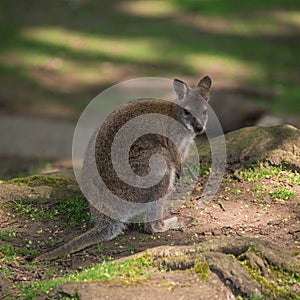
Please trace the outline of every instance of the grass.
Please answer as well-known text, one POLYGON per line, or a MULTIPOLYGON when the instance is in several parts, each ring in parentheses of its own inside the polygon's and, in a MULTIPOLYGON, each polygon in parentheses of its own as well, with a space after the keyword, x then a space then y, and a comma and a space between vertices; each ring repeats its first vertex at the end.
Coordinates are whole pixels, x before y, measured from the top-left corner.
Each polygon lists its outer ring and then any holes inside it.
POLYGON ((244 193, 244 191, 238 188, 234 189, 233 188, 232 193, 235 195, 239 195, 244 193))
POLYGON ((7 228, 0 230, 0 240, 5 241, 11 241, 15 236, 16 238, 17 233, 15 229, 13 228, 7 228))
POLYGON ((0 271, 1 277, 5 280, 10 280, 8 279, 14 278, 15 275, 14 272, 13 272, 7 268, 0 266, 0 271))
POLYGON ((81 272, 77 272, 71 275, 67 275, 53 279, 54 280, 36 281, 29 284, 25 284, 21 287, 21 291, 24 299, 33 299, 37 297, 37 292, 40 294, 47 294, 50 290, 59 285, 68 282, 90 281, 97 280, 107 281, 111 281, 115 279, 119 279, 125 283, 134 282, 148 278, 152 274, 151 267, 151 261, 149 257, 145 256, 137 259, 127 260, 120 262, 115 263, 115 262, 106 261, 101 264, 97 264, 92 267, 81 272))
POLYGON ((255 205, 256 204, 260 206, 264 204, 264 200, 268 196, 272 199, 279 201, 285 201, 290 199, 294 197, 296 193, 293 189, 300 186, 300 174, 287 169, 283 166, 274 166, 259 164, 252 164, 249 168, 243 169, 240 173, 241 177, 245 180, 255 184, 250 188, 255 198, 253 201, 255 205))
POLYGON ((281 200, 288 200, 294 197, 296 193, 293 191, 289 189, 282 187, 280 188, 279 188, 269 191, 269 194, 272 199, 281 200))
POLYGON ((103 245, 103 243, 98 243, 96 246, 96 251, 100 253, 106 250, 106 246, 103 245))
MULTIPOLYGON (((258 185, 253 186, 252 189, 251 189, 254 195, 257 199, 262 200, 265 196, 267 188, 266 185, 262 184, 258 184, 258 185)), ((262 204, 259 201, 255 200, 256 205, 257 204, 262 204)))
POLYGON ((244 179, 250 182, 256 182, 265 179, 281 180, 285 180, 292 185, 296 186, 300 186, 300 174, 287 169, 283 166, 265 166, 261 164, 253 164, 248 168, 244 169, 240 172, 240 176, 244 179))
POLYGON ((34 256, 40 253, 38 252, 40 251, 35 250, 25 247, 15 247, 8 243, 5 244, 1 245, 0 246, 0 251, 5 257, 3 261, 10 262, 16 260, 19 255, 26 256, 34 256))
POLYGON ((2 160, 1 164, 2 163, 0 171, 0 178, 4 180, 10 180, 19 177, 23 177, 30 176, 34 174, 39 174, 46 171, 51 170, 52 166, 51 163, 45 161, 41 159, 26 159, 26 158, 23 160, 19 158, 18 159, 13 161, 11 160, 2 160), (22 169, 20 169, 20 165, 22 165, 22 169))
POLYGON ((39 202, 39 203, 27 200, 22 200, 11 202, 11 208, 14 214, 22 215, 28 218, 32 221, 39 220, 45 221, 54 220, 63 220, 67 226, 75 226, 79 224, 86 224, 90 220, 90 216, 87 210, 87 205, 85 199, 77 197, 57 201, 55 205, 50 206, 39 202))
MULTIPOLYGON (((276 112, 300 113, 298 97, 300 91, 298 73, 300 45, 297 33, 299 29, 299 12, 300 4, 293 0, 253 1, 242 1, 237 4, 222 0, 211 1, 177 0, 155 1, 149 5, 149 1, 98 1, 78 2, 77 6, 71 5, 69 1, 41 1, 33 0, 20 3, 16 7, 11 1, 5 0, 0 3, 0 35, 1 39, 0 60, 0 78, 3 87, 1 93, 6 104, 10 107, 63 117, 75 118, 82 110, 101 90, 122 80, 141 76, 182 77, 188 76, 197 79, 203 74, 209 73, 216 80, 237 84, 248 84, 254 88, 266 88, 276 91, 273 101, 266 97, 256 98, 270 106, 276 112)), ((109 109, 110 104, 106 104, 105 109, 109 109)))

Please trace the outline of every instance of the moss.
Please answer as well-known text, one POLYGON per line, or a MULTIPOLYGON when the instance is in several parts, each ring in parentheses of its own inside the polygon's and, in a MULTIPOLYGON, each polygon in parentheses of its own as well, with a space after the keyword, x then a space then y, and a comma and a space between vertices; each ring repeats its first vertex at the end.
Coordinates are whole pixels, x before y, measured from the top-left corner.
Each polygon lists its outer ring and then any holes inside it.
MULTIPOLYGON (((256 162, 264 162, 268 161, 273 165, 285 165, 288 169, 300 171, 300 167, 298 154, 300 150, 298 146, 300 142, 300 131, 292 126, 280 125, 281 126, 265 127, 248 127, 228 133, 226 135, 227 167, 235 169, 235 164, 246 167, 256 162)), ((201 163, 210 164, 211 160, 211 156, 209 143, 203 139, 198 145, 199 155, 201 163)))
POLYGON ((248 261, 247 260, 243 261, 238 261, 244 268, 250 276, 250 277, 261 285, 262 289, 262 293, 267 296, 271 299, 297 299, 297 294, 290 290, 289 284, 287 284, 288 278, 294 276, 286 272, 280 271, 275 272, 275 269, 271 267, 268 268, 268 270, 271 275, 270 279, 265 278, 267 277, 262 276, 260 271, 256 268, 250 266, 248 261), (277 280, 281 277, 286 279, 284 280, 277 280), (280 285, 281 282, 284 285, 280 285))
POLYGON ((21 287, 21 289, 24 299, 33 299, 37 297, 37 294, 43 295, 48 294, 51 290, 60 285, 70 282, 81 282, 102 281, 106 281, 111 283, 115 282, 119 284, 121 282, 124 286, 139 283, 148 278, 153 274, 153 261, 148 254, 142 254, 130 259, 122 259, 118 261, 110 262, 104 262, 100 264, 96 264, 80 272, 76 272, 73 274, 67 274, 61 277, 57 277, 50 280, 39 280, 28 283, 24 283, 21 287))
POLYGON ((59 188, 66 187, 69 185, 73 185, 76 184, 76 180, 73 178, 69 178, 57 176, 43 175, 35 175, 31 176, 22 178, 17 178, 7 181, 7 183, 17 184, 17 185, 34 187, 39 186, 46 186, 59 188))
POLYGON ((189 256, 190 255, 182 254, 178 255, 170 256, 166 257, 156 259, 155 261, 155 265, 159 268, 157 269, 165 271, 176 270, 182 270, 191 269, 194 267, 195 261, 194 263, 194 258, 189 256))
POLYGON ((194 272, 198 274, 199 278, 199 279, 203 280, 207 280, 209 275, 209 268, 208 264, 202 261, 200 261, 196 259, 194 262, 194 266, 193 268, 194 272))

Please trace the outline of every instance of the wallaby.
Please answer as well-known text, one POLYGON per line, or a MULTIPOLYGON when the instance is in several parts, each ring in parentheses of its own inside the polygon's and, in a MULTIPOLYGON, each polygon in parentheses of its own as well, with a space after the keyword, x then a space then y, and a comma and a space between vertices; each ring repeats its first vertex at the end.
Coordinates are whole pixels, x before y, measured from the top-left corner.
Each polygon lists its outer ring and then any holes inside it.
MULTIPOLYGON (((168 193, 173 189, 175 180, 181 176, 182 166, 182 156, 186 155, 193 139, 204 132, 207 124, 208 118, 207 112, 211 80, 207 75, 198 82, 197 86, 193 89, 180 80, 174 79, 173 88, 177 97, 176 101, 172 102, 160 99, 153 99, 147 98, 135 100, 122 105, 109 115, 102 125, 96 137, 94 153, 98 172, 108 189, 122 198, 130 202, 150 203, 160 198, 167 200, 168 193), (177 142, 179 149, 165 136, 156 134, 147 134, 136 140, 130 149, 129 158, 130 165, 133 171, 140 176, 146 176, 149 172, 149 160, 152 155, 159 153, 165 160, 167 168, 162 180, 157 185, 146 188, 130 186, 122 181, 115 172, 111 159, 111 145, 118 130, 132 118, 145 114, 156 114, 154 113, 173 118, 185 127, 187 133, 185 137, 175 131, 170 133, 177 142)), ((120 234, 133 219, 136 215, 147 214, 147 211, 131 211, 123 208, 121 221, 104 214, 90 203, 91 216, 94 222, 94 227, 71 241, 51 251, 34 258, 33 261, 54 259, 62 255, 73 253, 102 241, 111 240, 120 234)), ((168 201, 163 201, 164 205, 153 206, 155 211, 155 221, 145 219, 145 231, 149 233, 162 232, 183 227, 189 221, 183 220, 176 216, 164 218, 165 205, 168 201)), ((83 166, 82 176, 89 177, 89 157, 86 157, 83 166)), ((168 126, 168 124, 155 124, 155 118, 153 126, 168 126)), ((101 191, 96 195, 101 199, 101 191)))

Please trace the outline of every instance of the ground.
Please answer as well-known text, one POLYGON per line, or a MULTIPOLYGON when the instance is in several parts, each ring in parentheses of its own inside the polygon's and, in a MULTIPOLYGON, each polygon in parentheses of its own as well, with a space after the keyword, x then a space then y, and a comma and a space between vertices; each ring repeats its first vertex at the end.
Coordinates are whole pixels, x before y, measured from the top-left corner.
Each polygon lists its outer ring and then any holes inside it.
MULTIPOLYGON (((16 179, 12 184, 1 183, 1 199, 8 199, 12 200, 2 206, 1 217, 1 258, 1 283, 4 294, 16 296, 22 284, 61 276, 66 273, 70 274, 92 266, 96 263, 118 259, 156 246, 167 245, 188 245, 200 243, 218 237, 255 237, 275 243, 284 249, 300 252, 300 178, 298 173, 292 172, 280 167, 268 167, 258 166, 241 172, 242 181, 238 181, 230 174, 226 174, 219 190, 213 200, 203 209, 198 208, 201 202, 199 198, 207 176, 202 175, 194 193, 186 199, 186 204, 173 213, 194 218, 192 225, 181 231, 170 231, 165 233, 149 235, 144 233, 141 226, 131 225, 123 234, 111 241, 102 243, 75 254, 46 263, 32 264, 27 263, 25 259, 30 256, 47 251, 81 233, 89 226, 88 217, 81 198, 77 198, 79 194, 73 181, 60 181, 54 176, 54 183, 50 180, 38 182, 38 176, 23 180, 16 179), (17 201, 10 202, 14 199, 19 199, 20 193, 29 194, 29 198, 23 202, 17 201), (69 194, 61 193, 59 189, 67 183, 69 194), (51 190, 52 200, 45 197, 51 190), (56 191, 52 191, 53 185, 60 186, 56 191), (44 197, 43 202, 38 201, 38 195, 44 197), (67 204, 62 207, 62 203, 67 203, 71 201, 71 206, 67 204), (16 287, 11 291, 7 288, 11 286, 16 287), (66 196, 68 200, 62 201, 66 196)), ((299 293, 299 285, 294 284, 292 288, 299 293)))

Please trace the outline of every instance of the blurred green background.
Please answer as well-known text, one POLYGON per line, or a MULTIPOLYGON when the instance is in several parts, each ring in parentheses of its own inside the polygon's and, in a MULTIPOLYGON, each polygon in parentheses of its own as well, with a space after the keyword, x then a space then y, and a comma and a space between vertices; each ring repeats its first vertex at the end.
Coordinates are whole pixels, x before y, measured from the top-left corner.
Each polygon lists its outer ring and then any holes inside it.
POLYGON ((0 104, 1 110, 34 114, 75 120, 87 104, 102 90, 123 80, 143 76, 177 77, 186 80, 191 84, 196 82, 202 75, 208 74, 213 78, 215 87, 247 86, 251 89, 267 90, 275 94, 271 101, 267 96, 256 96, 255 101, 267 103, 275 113, 299 114, 300 76, 300 1, 294 0, 237 1, 203 0, 130 1, 124 0, 31 0, 21 1, 1 0, 0 5, 0 104))

